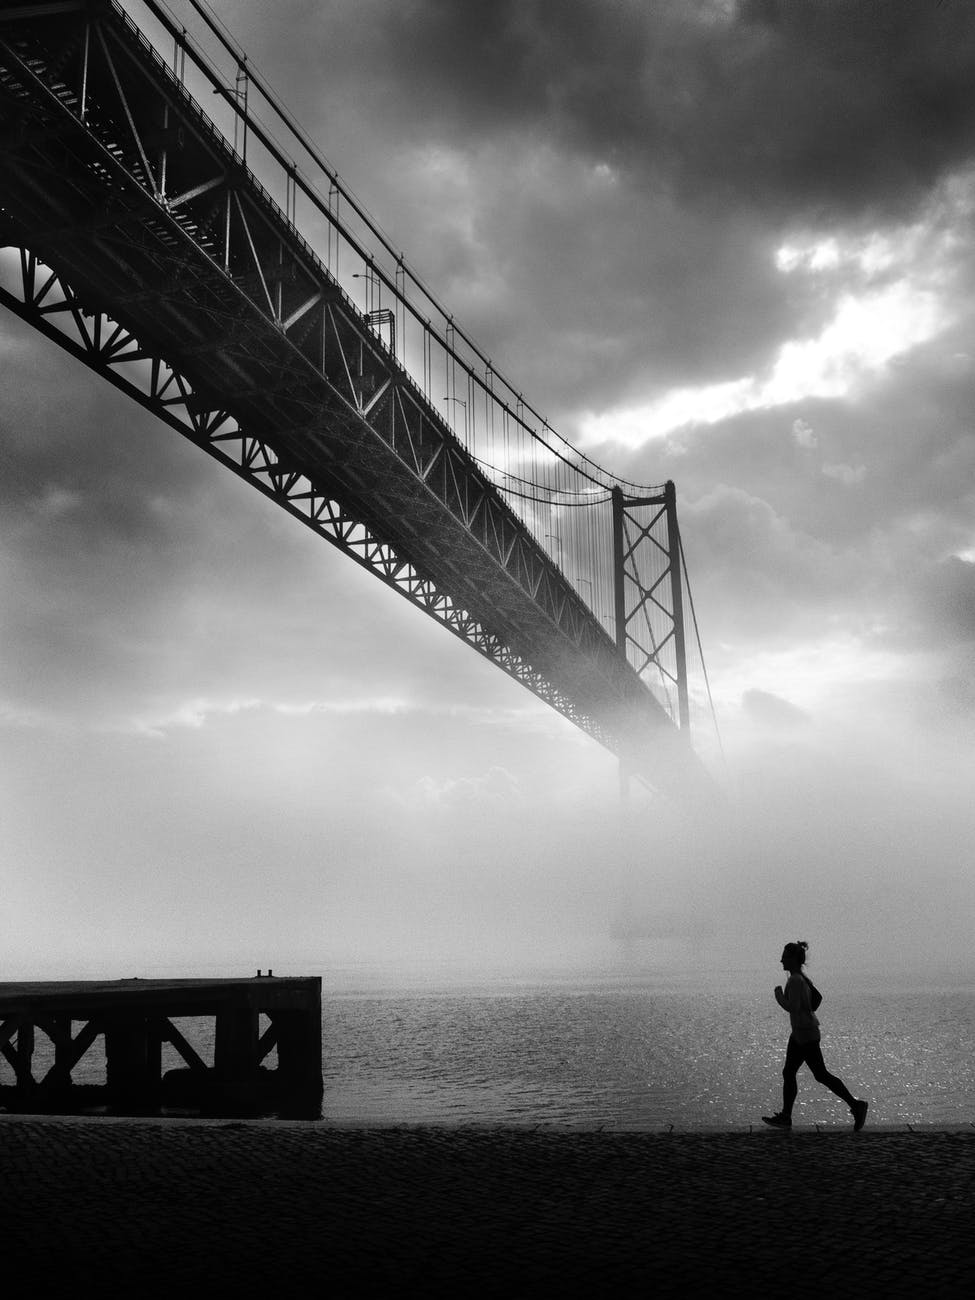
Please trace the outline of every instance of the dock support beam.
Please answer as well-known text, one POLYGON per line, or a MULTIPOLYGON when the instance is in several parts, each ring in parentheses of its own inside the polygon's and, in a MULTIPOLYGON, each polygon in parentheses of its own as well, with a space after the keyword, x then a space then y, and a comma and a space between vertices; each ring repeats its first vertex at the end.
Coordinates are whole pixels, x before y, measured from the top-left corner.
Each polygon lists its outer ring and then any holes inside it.
POLYGON ((221 1010, 216 1017, 214 1060, 214 1072, 219 1082, 224 1083, 245 1079, 257 1069, 258 1063, 259 1013, 255 1007, 234 1007, 221 1010))
POLYGON ((105 1022, 105 1045, 107 1098, 110 1105, 127 1108, 151 1107, 158 1104, 161 1079, 161 1053, 158 1033, 153 1034, 149 1019, 143 1016, 131 1017, 108 1017, 105 1022))

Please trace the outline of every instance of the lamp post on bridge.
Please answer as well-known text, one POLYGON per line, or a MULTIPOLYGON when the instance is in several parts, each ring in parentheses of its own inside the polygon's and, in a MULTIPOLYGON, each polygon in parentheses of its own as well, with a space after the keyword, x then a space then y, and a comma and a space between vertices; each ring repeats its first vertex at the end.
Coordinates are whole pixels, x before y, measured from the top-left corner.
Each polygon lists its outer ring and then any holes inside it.
POLYGON ((451 395, 443 397, 444 404, 454 403, 462 407, 464 411, 464 429, 465 433, 464 440, 465 446, 469 446, 469 432, 468 405, 466 401, 451 395))
POLYGON ((554 544, 558 551, 558 558, 557 562, 561 568, 562 558, 562 542, 560 537, 553 533, 546 533, 545 536, 547 540, 551 540, 554 544))

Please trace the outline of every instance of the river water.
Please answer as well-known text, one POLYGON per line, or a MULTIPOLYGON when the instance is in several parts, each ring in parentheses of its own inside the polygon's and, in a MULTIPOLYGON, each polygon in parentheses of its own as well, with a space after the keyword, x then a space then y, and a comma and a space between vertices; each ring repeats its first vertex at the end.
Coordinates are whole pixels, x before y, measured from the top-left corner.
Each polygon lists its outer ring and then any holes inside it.
MULTIPOLYGON (((774 973, 756 971, 718 977, 612 975, 491 981, 462 988, 419 982, 410 989, 347 988, 325 998, 324 1116, 334 1122, 516 1124, 625 1129, 746 1127, 779 1107, 788 1018, 773 1000, 774 973)), ((816 972, 824 1000, 819 1012, 826 1064, 856 1095, 870 1100, 872 1124, 957 1124, 975 1122, 975 982, 900 981, 874 977, 846 978, 834 988, 816 972)), ((798 1124, 846 1124, 847 1109, 803 1069, 794 1120, 798 1124)))
MULTIPOLYGON (((702 974, 618 971, 472 979, 430 971, 422 976, 348 969, 323 971, 323 1118, 337 1124, 490 1124, 620 1129, 695 1129, 748 1127, 779 1107, 788 1018, 771 997, 776 970, 702 974)), ((975 1124, 975 980, 834 976, 812 973, 825 998, 819 1011, 826 1064, 858 1096, 870 1100, 870 1124, 975 1124)), ((845 1125, 847 1109, 803 1069, 794 1121, 801 1124, 845 1125)), ((179 1020, 179 1026, 207 1063, 212 1062, 212 1021, 179 1020)), ((77 1083, 104 1082, 104 1058, 97 1042, 72 1074, 77 1083)), ((41 1077, 49 1044, 39 1033, 34 1076, 41 1077)), ((14 1080, 8 1063, 0 1057, 0 1083, 14 1080)), ((183 1064, 167 1045, 164 1068, 183 1064)))

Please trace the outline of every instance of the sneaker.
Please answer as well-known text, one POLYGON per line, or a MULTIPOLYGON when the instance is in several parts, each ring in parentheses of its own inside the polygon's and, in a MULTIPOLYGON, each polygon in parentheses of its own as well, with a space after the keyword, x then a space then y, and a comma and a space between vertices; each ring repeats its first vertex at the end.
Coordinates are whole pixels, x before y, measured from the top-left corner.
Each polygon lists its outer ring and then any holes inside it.
POLYGON ((762 1121, 768 1125, 773 1127, 786 1128, 791 1129, 792 1124, 791 1117, 780 1112, 770 1116, 762 1116, 762 1121))
POLYGON ((851 1108, 854 1121, 854 1131, 858 1133, 863 1127, 866 1119, 868 1107, 868 1102, 865 1100, 856 1100, 851 1108))

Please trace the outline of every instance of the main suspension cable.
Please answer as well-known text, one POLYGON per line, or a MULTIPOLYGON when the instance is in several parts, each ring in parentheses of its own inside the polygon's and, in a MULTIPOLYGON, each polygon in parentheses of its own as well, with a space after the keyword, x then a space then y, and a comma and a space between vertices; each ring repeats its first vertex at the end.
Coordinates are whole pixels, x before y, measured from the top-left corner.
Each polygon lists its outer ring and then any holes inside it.
POLYGON ((678 526, 677 533, 678 545, 682 572, 690 606, 696 641, 702 669, 711 716, 719 751, 724 768, 727 774, 727 762, 722 742, 712 695, 700 634, 680 530, 678 526))
MULTIPOLYGON (((246 70, 248 78, 287 129, 375 237, 403 275, 408 278, 422 296, 449 325, 449 331, 463 341, 494 379, 498 379, 512 396, 517 396, 520 407, 540 422, 543 428, 568 450, 568 456, 525 421, 518 412, 510 412, 526 432, 576 473, 603 488, 616 484, 642 494, 654 490, 650 486, 636 483, 611 473, 553 429, 535 408, 526 402, 463 328, 459 326, 433 293, 407 263, 366 207, 340 178, 337 172, 293 116, 278 99, 266 81, 254 71, 254 65, 204 0, 187 1, 227 53, 246 70), (570 458, 591 467, 592 472, 570 458)), ((455 350, 448 340, 432 329, 428 319, 426 326, 437 340, 476 383, 507 411, 510 404, 502 400, 455 350)), ((411 314, 422 323, 420 313, 382 269, 373 265, 372 270, 411 314)), ((162 20, 161 8, 171 13, 164 0, 142 0, 162 20)), ((235 111, 243 116, 255 116, 251 108, 234 103, 235 111)), ((307 192, 315 188, 300 178, 301 187, 307 192)), ((326 206, 321 212, 331 221, 336 220, 326 206)), ((371 263, 372 259, 364 250, 356 250, 371 263)), ((346 238, 356 247, 347 231, 342 231, 346 238)), ((314 192, 320 206, 321 196, 314 192)))

